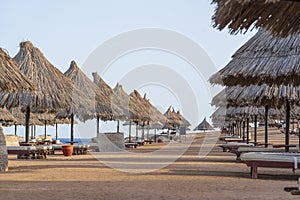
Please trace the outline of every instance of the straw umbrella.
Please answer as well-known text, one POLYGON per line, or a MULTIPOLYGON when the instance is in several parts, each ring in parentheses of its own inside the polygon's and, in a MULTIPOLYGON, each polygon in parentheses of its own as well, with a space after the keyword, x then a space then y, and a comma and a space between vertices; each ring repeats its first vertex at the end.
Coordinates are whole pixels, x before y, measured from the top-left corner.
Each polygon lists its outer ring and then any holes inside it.
POLYGON ((297 0, 288 0, 284 1, 276 0, 224 0, 212 0, 212 2, 216 4, 216 8, 215 13, 213 17, 214 22, 214 26, 221 30, 228 26, 231 33, 236 33, 240 31, 250 29, 253 25, 256 27, 263 27, 269 30, 271 30, 273 35, 285 37, 290 34, 299 33, 300 27, 300 2, 297 0))
POLYGON ((99 119, 104 120, 111 120, 112 118, 112 114, 111 99, 94 83, 82 72, 78 66, 75 61, 71 61, 71 63, 69 69, 64 73, 66 77, 67 77, 73 82, 75 86, 85 93, 88 97, 90 99, 94 102, 94 105, 93 110, 89 111, 85 110, 81 110, 81 112, 76 114, 77 115, 81 121, 85 121, 89 119, 93 119, 97 118, 97 133, 99 133, 99 119))
POLYGON ((150 118, 147 122, 147 138, 149 138, 149 130, 151 126, 155 127, 159 127, 161 125, 165 123, 166 119, 166 118, 155 106, 151 104, 149 98, 148 100, 145 93, 143 99, 143 100, 145 104, 145 107, 148 113, 150 118))
POLYGON ((13 124, 17 122, 17 119, 5 108, 0 108, 0 123, 2 124, 6 124, 8 125, 13 124))
POLYGON ((206 120, 206 116, 201 123, 194 129, 194 131, 197 130, 203 130, 205 132, 207 130, 214 130, 214 129, 206 120))
MULTIPOLYGON (((151 117, 149 112, 150 106, 140 94, 137 90, 134 90, 130 95, 129 94, 130 98, 129 106, 133 111, 135 115, 134 117, 136 121, 136 125, 141 125, 143 127, 150 121, 151 121, 151 117)), ((138 127, 136 126, 136 139, 138 136, 138 127)), ((144 137, 144 130, 143 128, 142 136, 143 139, 144 137)))
MULTIPOLYGON (((122 108, 117 102, 123 101, 118 99, 119 97, 115 95, 111 87, 99 76, 97 72, 93 72, 92 74, 94 81, 94 82, 102 92, 103 93, 107 96, 110 101, 111 108, 111 112, 110 114, 111 118, 108 120, 117 120, 117 133, 119 133, 119 120, 123 120, 124 118, 124 111, 126 114, 125 108, 122 108)), ((100 124, 98 123, 97 123, 98 125, 100 124)))
MULTIPOLYGON (((1 92, 5 92, 7 94, 10 92, 16 92, 21 90, 26 91, 32 91, 35 89, 33 84, 20 72, 17 65, 9 55, 1 48, 0 49, 0 68, 1 66, 0 75, 0 90, 1 92)), ((4 133, 2 128, 0 128, 0 158, 1 156, 0 163, 0 171, 3 172, 7 171, 8 167, 8 158, 5 139, 4 133)), ((5 100, 1 99, 0 103, 1 107, 5 107, 10 108, 18 105, 6 105, 7 101, 6 97, 5 100)))
MULTIPOLYGON (((20 49, 14 59, 19 66, 19 68, 33 83, 38 92, 34 93, 30 93, 21 91, 16 93, 2 93, 0 99, 6 99, 7 104, 12 105, 10 104, 16 103, 26 107, 26 142, 28 142, 29 136, 29 129, 30 109, 34 112, 56 111, 58 110, 65 109, 72 113, 76 113, 77 110, 86 108, 92 104, 87 97, 75 87, 71 81, 64 76, 54 65, 50 63, 38 48, 34 47, 30 41, 20 43, 20 49)), ((71 132, 71 141, 73 138, 71 132)))
POLYGON ((179 127, 181 122, 173 107, 171 106, 169 106, 169 107, 165 113, 164 114, 165 118, 166 116, 166 121, 165 126, 173 127, 174 130, 177 127, 179 127))

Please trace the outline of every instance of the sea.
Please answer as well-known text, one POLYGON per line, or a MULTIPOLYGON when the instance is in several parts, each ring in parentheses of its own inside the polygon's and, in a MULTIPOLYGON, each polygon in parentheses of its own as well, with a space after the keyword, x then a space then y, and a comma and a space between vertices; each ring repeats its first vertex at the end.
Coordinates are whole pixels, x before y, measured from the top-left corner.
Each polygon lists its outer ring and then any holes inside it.
MULTIPOLYGON (((74 142, 78 143, 79 144, 85 144, 91 141, 91 139, 89 138, 74 138, 74 142)), ((69 142, 70 142, 70 138, 58 138, 58 140, 59 140, 63 143, 65 144, 69 142)), ((54 140, 55 140, 55 138, 51 138, 54 140)))

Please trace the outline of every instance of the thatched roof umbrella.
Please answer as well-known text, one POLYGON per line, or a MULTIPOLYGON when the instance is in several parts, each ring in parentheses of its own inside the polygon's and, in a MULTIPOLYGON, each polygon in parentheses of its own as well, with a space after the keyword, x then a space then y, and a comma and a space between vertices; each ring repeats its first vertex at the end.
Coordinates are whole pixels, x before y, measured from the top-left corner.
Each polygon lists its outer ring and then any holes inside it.
POLYGON ((191 126, 190 122, 181 114, 179 110, 176 112, 176 114, 180 120, 180 126, 183 127, 187 127, 191 126))
POLYGON ((124 120, 124 116, 126 115, 126 108, 124 108, 118 103, 121 101, 119 96, 115 95, 113 89, 99 76, 97 72, 92 73, 92 74, 94 81, 94 82, 102 92, 103 93, 107 96, 110 101, 111 111, 110 116, 112 117, 108 120, 117 120, 117 132, 119 132, 119 120, 124 120))
POLYGON ((36 117, 43 123, 44 127, 44 137, 46 140, 47 134, 47 125, 54 126, 55 118, 55 114, 53 113, 48 113, 44 112, 46 113, 36 113, 36 117))
POLYGON ((201 123, 196 127, 195 127, 194 131, 197 130, 203 130, 205 132, 207 130, 214 130, 214 129, 206 120, 206 116, 201 123))
MULTIPOLYGON (((137 90, 134 90, 130 95, 129 94, 130 98, 129 106, 133 111, 136 119, 135 120, 136 125, 140 125, 143 127, 151 121, 151 116, 149 112, 150 108, 150 106, 148 102, 143 98, 137 90)), ((138 131, 136 128, 136 137, 138 137, 138 131)), ((144 130, 143 128, 142 137, 143 139, 144 137, 144 130)))
POLYGON ((0 123, 3 124, 13 124, 17 122, 17 119, 5 108, 0 108, 0 123))
MULTIPOLYGON (((76 113, 77 110, 82 109, 86 109, 86 107, 91 105, 91 103, 87 97, 75 87, 71 81, 64 76, 54 65, 49 62, 38 48, 34 47, 30 41, 20 43, 20 49, 14 59, 19 66, 19 68, 33 83, 38 93, 26 93, 22 92, 6 94, 2 94, 3 99, 5 98, 8 103, 13 103, 15 102, 26 107, 26 142, 28 142, 29 136, 29 122, 30 108, 35 112, 55 111, 65 109, 72 113, 76 113)), ((73 139, 73 133, 71 133, 71 142, 73 139)))
POLYGON ((165 113, 164 114, 165 118, 166 116, 166 120, 165 127, 168 127, 168 130, 170 127, 174 127, 171 129, 176 129, 176 127, 179 127, 181 122, 181 120, 177 114, 176 113, 173 107, 171 106, 169 106, 169 107, 165 113))
MULTIPOLYGON (((0 49, 0 68, 1 66, 0 75, 0 91, 3 92, 5 91, 6 93, 11 92, 16 92, 20 90, 27 91, 29 91, 36 90, 30 80, 27 79, 19 70, 17 65, 10 56, 6 53, 4 51, 1 47, 0 49)), ((0 153, 1 151, 0 156, 1 157, 0 164, 0 171, 3 172, 7 171, 8 167, 8 158, 5 139, 4 133, 2 128, 0 128, 0 153)), ((2 107, 6 106, 8 108, 14 107, 6 105, 6 101, 4 100, 5 101, 0 101, 0 106, 2 107)))
POLYGON ((250 0, 213 0, 212 2, 218 5, 217 6, 213 18, 214 22, 214 26, 221 30, 228 26, 231 33, 236 33, 243 30, 247 30, 253 26, 258 27, 264 27, 269 30, 271 30, 274 35, 285 36, 296 33, 300 33, 300 2, 297 0, 250 0))
POLYGON ((85 121, 89 119, 93 119, 96 118, 97 120, 97 133, 99 133, 99 119, 104 120, 110 120, 112 119, 111 100, 103 91, 82 72, 78 66, 75 61, 71 61, 71 63, 69 69, 64 73, 66 77, 67 77, 72 80, 75 86, 85 93, 88 97, 90 99, 94 102, 94 109, 90 111, 82 110, 82 112, 81 113, 77 113, 78 118, 82 121, 85 121))
POLYGON ((128 122, 128 124, 125 122, 126 125, 129 125, 129 141, 131 141, 131 129, 132 121, 137 123, 139 121, 139 117, 138 115, 133 108, 133 104, 131 102, 131 98, 123 89, 122 84, 121 86, 118 82, 117 84, 113 90, 113 94, 114 98, 113 103, 119 105, 120 109, 121 107, 123 111, 122 114, 123 114, 122 118, 126 120, 126 119, 130 120, 126 122, 128 122))
POLYGON ((265 83, 269 85, 275 84, 278 85, 287 85, 293 83, 293 85, 300 85, 300 46, 298 45, 300 41, 300 34, 292 35, 285 38, 275 38, 267 31, 262 29, 249 40, 232 56, 232 60, 223 68, 217 73, 210 77, 209 81, 213 84, 219 84, 229 86, 233 86, 237 85, 246 86, 252 84, 261 84, 265 83))

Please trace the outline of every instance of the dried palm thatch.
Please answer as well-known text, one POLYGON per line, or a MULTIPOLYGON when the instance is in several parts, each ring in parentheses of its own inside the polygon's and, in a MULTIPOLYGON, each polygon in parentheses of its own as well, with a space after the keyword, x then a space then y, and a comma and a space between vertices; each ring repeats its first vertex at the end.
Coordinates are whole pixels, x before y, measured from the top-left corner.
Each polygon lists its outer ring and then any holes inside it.
MULTIPOLYGON (((12 115, 18 120, 13 124, 18 125, 23 125, 24 127, 25 123, 25 113, 20 110, 22 109, 18 108, 15 108, 11 109, 11 111, 12 115)), ((37 118, 35 114, 31 113, 30 116, 30 121, 29 125, 34 125, 43 126, 44 124, 37 118)))
POLYGON ((17 119, 5 108, 0 108, 0 123, 7 124, 13 124, 17 122, 17 119))
POLYGON ((240 31, 247 30, 253 25, 256 27, 263 27, 271 31, 273 35, 285 37, 288 35, 296 33, 300 33, 300 20, 299 22, 300 14, 300 2, 297 0, 229 0, 213 0, 212 2, 216 4, 216 8, 215 13, 213 17, 214 22, 214 26, 221 30, 228 26, 231 33, 236 33, 240 31))
POLYGON ((34 47, 30 41, 20 43, 20 50, 14 58, 20 69, 33 83, 38 93, 21 92, 13 93, 2 93, 2 102, 4 101, 8 107, 15 103, 27 106, 30 105, 33 111, 54 111, 62 109, 66 109, 71 112, 91 106, 91 103, 84 93, 77 89, 70 80, 65 77, 56 67, 49 62, 38 48, 34 47))
POLYGON ((199 130, 203 130, 205 132, 207 130, 214 130, 214 129, 206 120, 206 116, 201 123, 194 129, 194 131, 199 130))
POLYGON ((169 108, 167 110, 164 114, 164 115, 166 118, 165 128, 170 128, 175 129, 175 128, 180 126, 181 122, 181 120, 177 114, 172 106, 169 106, 169 108))
POLYGON ((135 112, 130 103, 130 101, 131 97, 124 91, 122 85, 121 86, 118 82, 117 84, 113 90, 112 100, 113 104, 118 105, 118 107, 122 109, 122 111, 120 115, 120 119, 124 120, 129 119, 134 120, 132 121, 137 121, 137 114, 135 114, 135 112))
MULTIPOLYGON (((216 109, 216 110, 210 117, 214 123, 218 121, 220 122, 223 121, 230 121, 241 120, 247 117, 255 118, 254 117, 254 115, 257 115, 258 119, 263 120, 265 116, 265 107, 255 107, 251 106, 247 107, 237 107, 231 106, 227 107, 221 106, 216 109)), ((283 118, 285 115, 284 109, 270 109, 268 110, 268 114, 272 120, 273 119, 283 118)))
POLYGON ((71 63, 69 69, 64 73, 66 77, 68 77, 73 83, 76 87, 85 93, 88 98, 92 101, 94 105, 94 109, 89 112, 86 111, 88 110, 81 110, 81 112, 76 114, 78 118, 82 121, 85 121, 89 119, 93 119, 97 116, 104 120, 107 120, 112 118, 111 113, 112 115, 111 106, 111 99, 99 89, 96 84, 91 81, 80 69, 76 63, 75 61, 71 61, 71 63))
POLYGON ((95 73, 92 73, 94 80, 94 82, 102 92, 103 94, 107 96, 110 101, 111 109, 111 114, 110 112, 111 119, 118 120, 122 120, 126 114, 126 109, 121 107, 121 105, 117 102, 119 102, 123 101, 117 98, 120 98, 116 95, 114 95, 114 93, 112 89, 98 74, 99 73, 93 72, 95 73))
POLYGON ((151 117, 149 111, 149 104, 147 103, 146 102, 137 90, 135 90, 129 95, 130 97, 129 107, 133 110, 135 120, 134 118, 133 121, 139 122, 140 121, 144 123, 147 122, 151 121, 151 117))
POLYGON ((35 114, 39 121, 40 121, 45 125, 49 125, 54 126, 55 122, 55 114, 51 113, 50 113, 44 112, 46 113, 37 113, 35 114))
POLYGON ((157 125, 162 124, 164 124, 166 120, 166 117, 154 106, 150 103, 149 98, 148 100, 145 93, 143 100, 145 102, 147 110, 148 110, 149 115, 151 119, 149 120, 153 123, 150 124, 155 125, 157 123, 159 124, 157 125))
POLYGON ((177 111, 176 114, 180 120, 180 126, 183 127, 187 127, 191 126, 190 122, 179 112, 181 111, 177 111))
POLYGON ((210 77, 209 81, 213 84, 219 84, 229 86, 239 85, 243 86, 253 84, 273 84, 282 85, 280 84, 288 85, 286 84, 300 85, 300 34, 291 35, 285 38, 275 38, 271 36, 270 32, 262 29, 248 41, 232 56, 232 60, 223 68, 217 73, 210 77))
POLYGON ((0 90, 2 91, 15 92, 19 90, 30 91, 35 90, 34 86, 30 80, 19 71, 17 63, 2 49, 0 47, 0 68, 1 66, 0 75, 0 90))
POLYGON ((285 105, 286 99, 293 105, 299 105, 300 99, 300 86, 294 87, 291 85, 279 85, 281 86, 274 85, 270 86, 266 84, 261 85, 252 85, 243 87, 239 86, 235 86, 227 87, 215 96, 212 100, 212 105, 219 106, 223 106, 227 105, 232 106, 255 106, 253 107, 267 106, 270 108, 276 108, 280 109, 285 105))

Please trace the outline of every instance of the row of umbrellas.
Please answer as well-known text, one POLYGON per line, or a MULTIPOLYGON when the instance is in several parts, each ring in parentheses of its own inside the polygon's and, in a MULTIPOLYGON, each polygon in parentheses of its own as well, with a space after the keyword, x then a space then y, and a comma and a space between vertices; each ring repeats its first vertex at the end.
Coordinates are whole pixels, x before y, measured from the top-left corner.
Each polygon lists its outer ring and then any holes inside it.
POLYGON ((57 69, 53 64, 48 61, 41 51, 30 42, 20 42, 20 49, 16 56, 12 59, 4 50, 0 49, 0 64, 3 69, 0 73, 1 88, 0 97, 0 106, 8 109, 19 108, 19 110, 25 111, 25 119, 26 130, 25 139, 27 143, 29 139, 29 126, 33 120, 31 115, 39 113, 44 113, 39 115, 45 125, 52 120, 45 118, 48 117, 58 119, 69 119, 71 124, 71 143, 73 140, 73 125, 75 116, 81 121, 93 119, 97 119, 97 132, 99 132, 99 120, 118 120, 118 126, 117 131, 119 131, 119 120, 125 121, 126 120, 132 121, 138 124, 147 124, 160 125, 170 124, 174 127, 183 126, 188 126, 191 124, 178 112, 178 117, 174 118, 162 114, 151 104, 145 95, 143 98, 135 89, 129 96, 118 83, 113 90, 96 72, 92 74, 95 81, 91 81, 80 69, 74 60, 72 61, 69 68, 64 74, 57 69), (4 72, 8 73, 4 77, 4 72), (11 76, 6 76, 9 72, 11 76), (42 115, 45 115, 43 119, 42 115))
MULTIPOLYGON (((247 42, 232 56, 232 60, 222 69, 217 73, 212 76, 209 80, 212 84, 220 84, 226 86, 223 91, 213 98, 212 103, 220 108, 226 109, 224 112, 228 118, 231 115, 235 117, 244 115, 244 119, 248 119, 251 114, 257 121, 257 116, 263 116, 265 120, 265 143, 268 143, 267 130, 269 112, 274 116, 281 118, 285 116, 286 126, 286 151, 288 151, 289 139, 289 129, 291 110, 293 111, 296 118, 300 99, 299 81, 300 75, 300 38, 299 34, 293 34, 284 38, 274 37, 271 32, 265 29, 261 28, 256 35, 247 42), (232 113, 234 109, 236 114, 232 113)), ((215 119, 217 114, 214 114, 215 119)))

